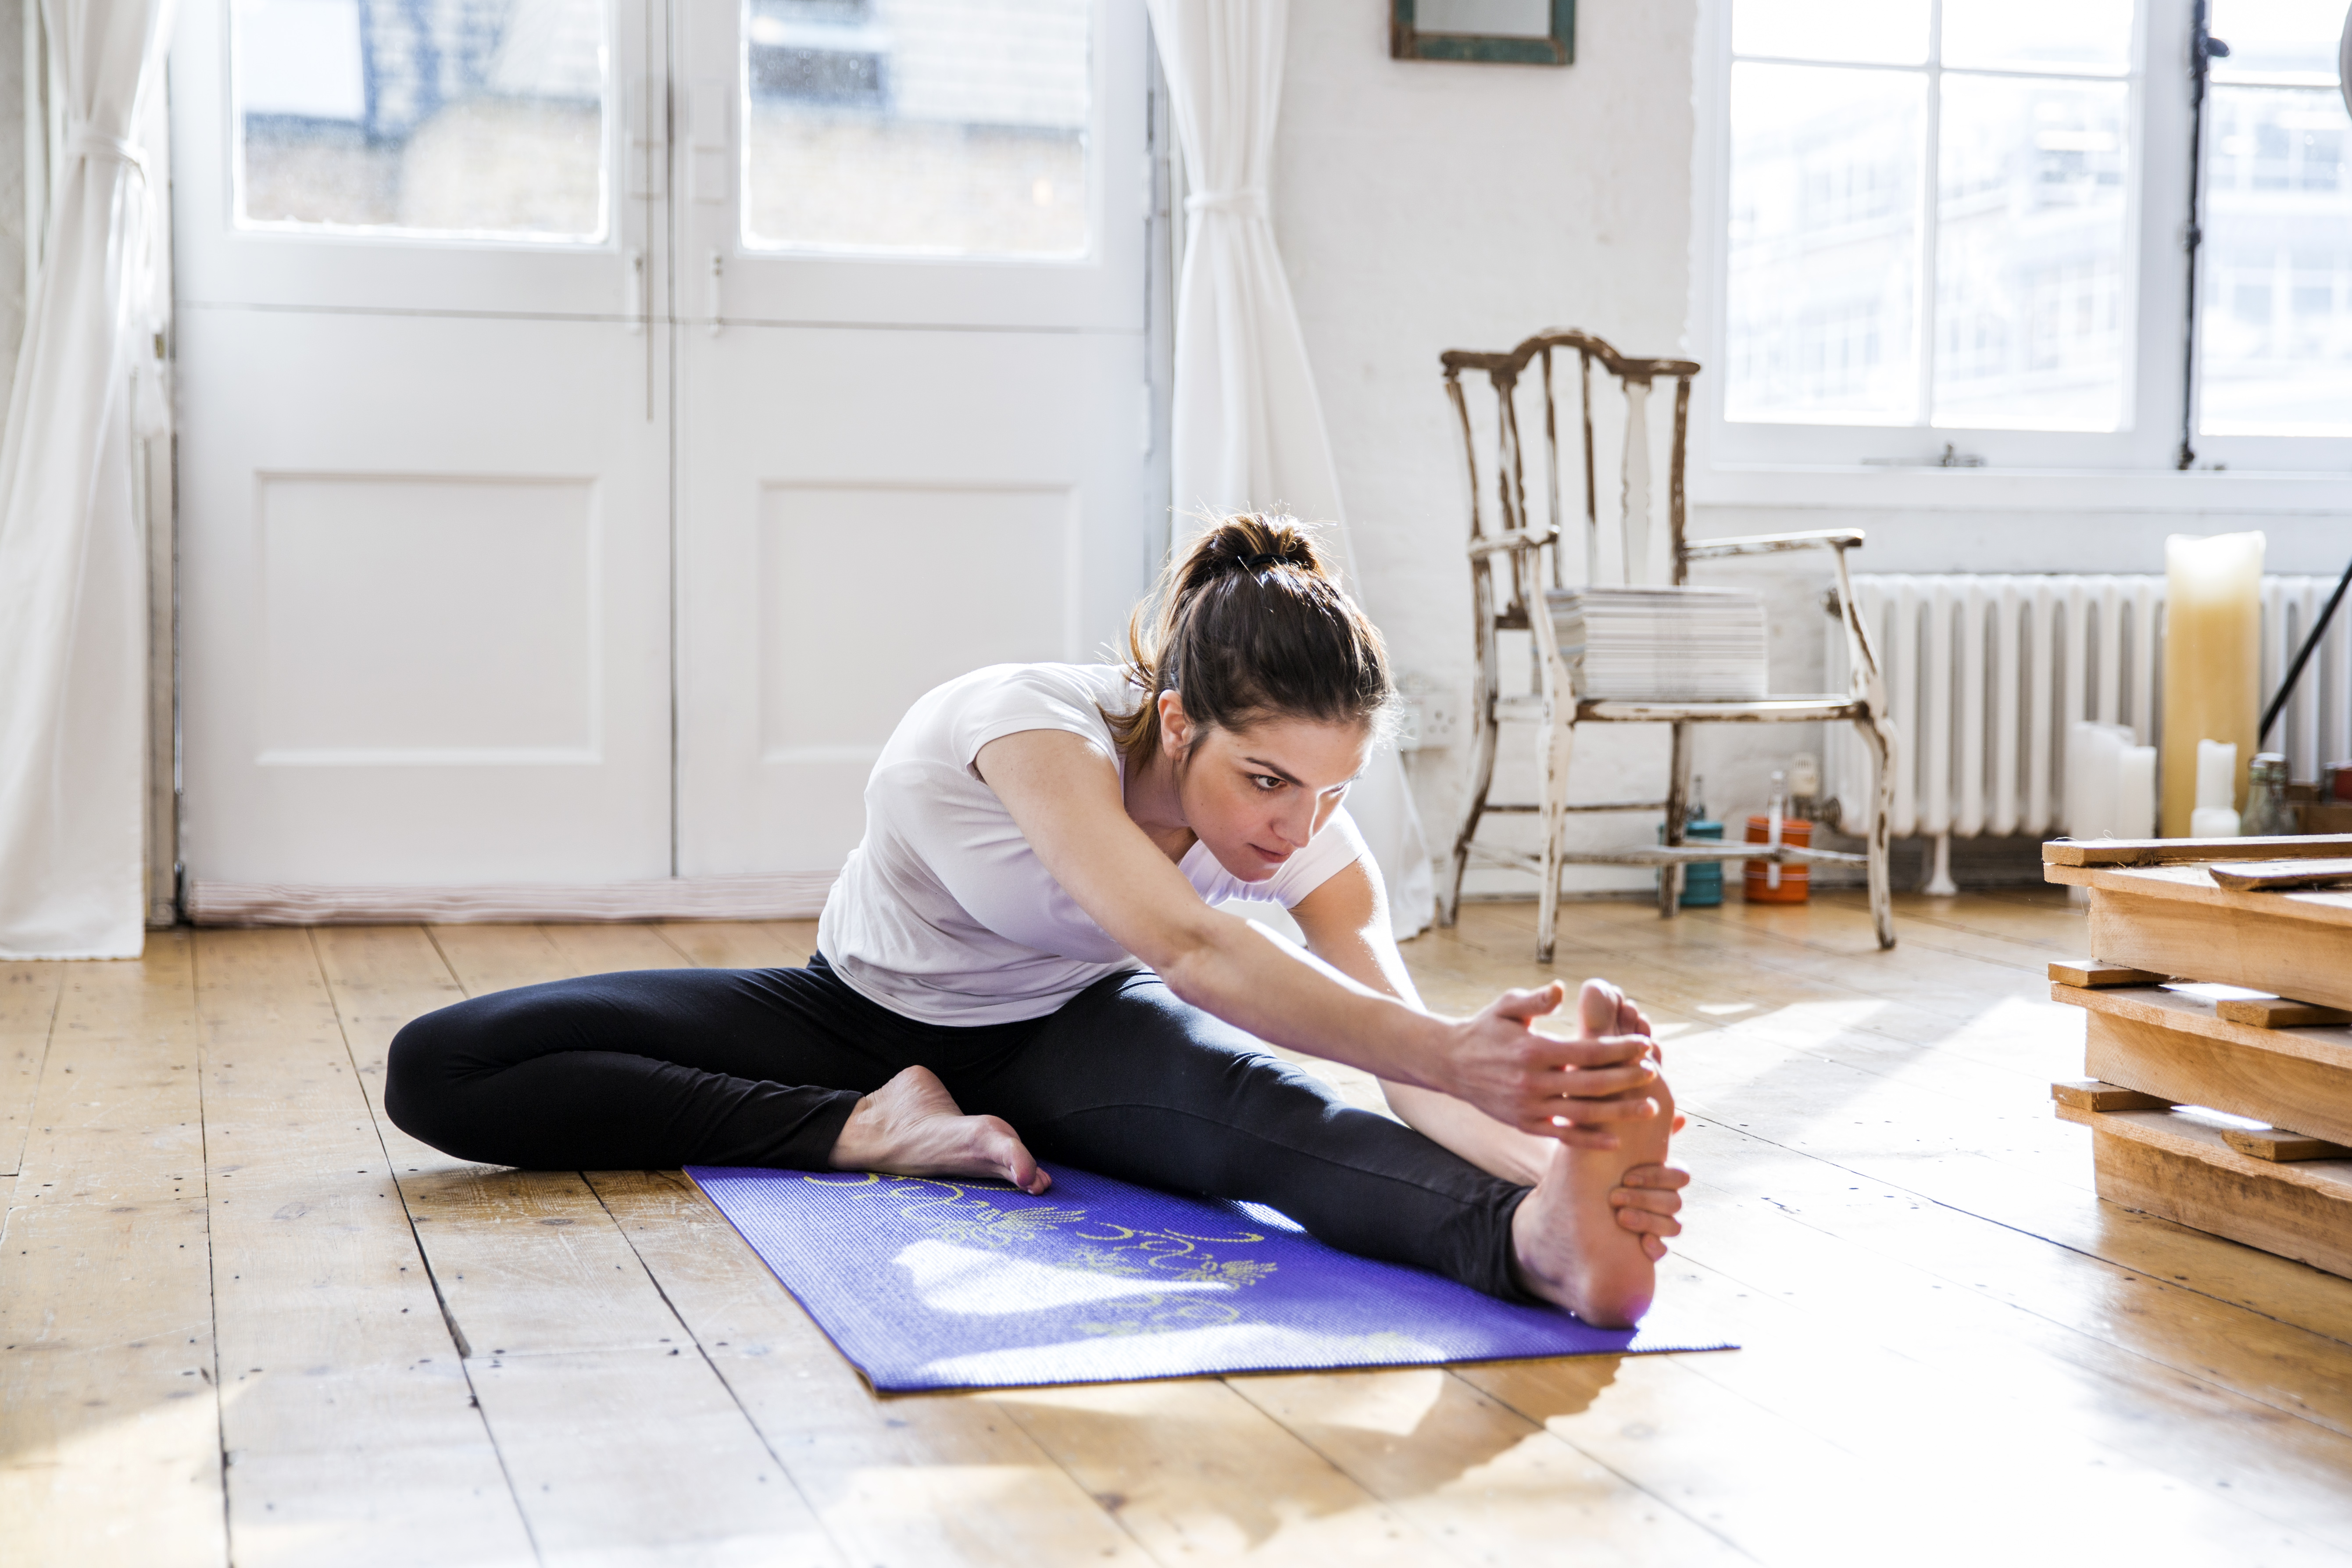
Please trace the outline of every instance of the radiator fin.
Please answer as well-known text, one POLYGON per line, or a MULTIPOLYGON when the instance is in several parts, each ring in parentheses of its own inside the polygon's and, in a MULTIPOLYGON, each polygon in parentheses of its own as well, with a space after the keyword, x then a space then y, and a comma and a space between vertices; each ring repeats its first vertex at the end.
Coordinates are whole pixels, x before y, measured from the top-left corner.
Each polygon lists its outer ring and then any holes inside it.
MULTIPOLYGON (((1895 835, 2053 837, 2064 833, 2063 762, 2067 727, 2081 719, 2128 726, 2141 745, 2159 742, 2164 581, 2160 575, 1855 575, 1853 591, 1886 673, 1891 715, 1899 737, 1892 830, 1895 835)), ((2352 759, 2352 611, 2340 611, 2265 746, 2288 755, 2291 779, 2311 781, 2326 763, 2352 759)), ((2269 576, 2263 583, 2263 696, 2267 700, 2335 584, 2331 577, 2269 576)), ((1846 831, 1866 832, 1870 795, 1866 756, 1847 726, 1832 726, 1828 738, 1829 779, 1842 803, 1846 831)), ((1828 644, 1832 689, 1843 686, 1844 638, 1832 621, 1828 644)))

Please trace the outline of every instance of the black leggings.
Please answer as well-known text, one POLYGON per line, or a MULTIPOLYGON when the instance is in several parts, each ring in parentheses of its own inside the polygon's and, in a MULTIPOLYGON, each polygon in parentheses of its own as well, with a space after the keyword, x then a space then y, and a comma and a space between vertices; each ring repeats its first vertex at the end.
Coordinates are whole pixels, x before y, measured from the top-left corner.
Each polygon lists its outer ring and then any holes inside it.
POLYGON ((1429 1268, 1491 1294, 1516 1298, 1510 1220, 1526 1189, 1486 1173, 1408 1128, 1347 1103, 1316 1079, 1270 1055, 1256 1039, 1175 997, 1157 976, 1139 971, 1106 977, 1045 1018, 964 1028, 925 1024, 892 1012, 853 991, 819 955, 805 969, 650 971, 612 973, 533 985, 467 1000, 411 1021, 392 1042, 384 1093, 387 1114, 407 1133, 464 1160, 541 1169, 668 1169, 689 1163, 822 1169, 856 1100, 911 1065, 933 1069, 965 1112, 1003 1116, 1036 1156, 1145 1184, 1266 1204, 1344 1250, 1429 1268))

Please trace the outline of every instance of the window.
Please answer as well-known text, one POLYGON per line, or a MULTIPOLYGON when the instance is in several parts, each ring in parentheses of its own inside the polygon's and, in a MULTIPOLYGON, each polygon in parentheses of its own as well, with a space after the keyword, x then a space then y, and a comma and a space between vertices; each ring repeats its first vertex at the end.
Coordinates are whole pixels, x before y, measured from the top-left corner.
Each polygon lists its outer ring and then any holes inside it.
POLYGON ((2335 84, 2343 0, 2214 0, 2210 29, 2232 53, 2212 61, 2204 129, 2202 277, 2192 319, 2184 246, 2194 118, 2189 107, 2193 0, 1726 0, 1717 16, 1717 225, 1713 245, 1714 454, 1720 461, 2158 468, 2173 465, 2185 437, 2209 467, 2255 439, 2266 466, 2342 466, 2346 448, 2308 437, 2352 437, 2352 124, 2335 84), (2195 400, 2186 400, 2184 359, 2193 320, 2195 400))
POLYGON ((750 248, 1079 259, 1088 252, 1087 128, 1092 108, 1088 0, 1006 0, 982 6, 962 0, 746 0, 742 76, 747 128, 742 242, 750 248))
POLYGON ((377 232, 422 237, 596 242, 606 234, 604 102, 609 44, 605 0, 233 0, 231 14, 236 132, 235 218, 240 227, 377 232))
POLYGON ((2352 122, 2336 86, 2336 46, 2344 8, 2335 0, 2220 0, 2210 25, 2232 52, 2210 64, 2203 216, 2205 286, 2200 321, 2200 433, 2208 436, 2352 436, 2352 184, 2347 182, 2347 143, 2352 122))

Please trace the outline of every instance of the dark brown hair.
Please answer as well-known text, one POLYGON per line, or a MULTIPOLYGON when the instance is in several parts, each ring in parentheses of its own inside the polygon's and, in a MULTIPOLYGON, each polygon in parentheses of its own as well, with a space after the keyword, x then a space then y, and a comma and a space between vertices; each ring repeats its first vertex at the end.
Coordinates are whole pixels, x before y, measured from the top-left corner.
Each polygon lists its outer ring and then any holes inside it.
POLYGON ((1264 719, 1285 715, 1383 727, 1395 697, 1379 631, 1334 580, 1323 553, 1306 528, 1287 515, 1244 513, 1223 518, 1170 560, 1152 595, 1136 607, 1129 627, 1128 675, 1145 696, 1133 713, 1105 715, 1130 770, 1147 765, 1162 747, 1157 697, 1173 689, 1193 724, 1241 731, 1264 719))

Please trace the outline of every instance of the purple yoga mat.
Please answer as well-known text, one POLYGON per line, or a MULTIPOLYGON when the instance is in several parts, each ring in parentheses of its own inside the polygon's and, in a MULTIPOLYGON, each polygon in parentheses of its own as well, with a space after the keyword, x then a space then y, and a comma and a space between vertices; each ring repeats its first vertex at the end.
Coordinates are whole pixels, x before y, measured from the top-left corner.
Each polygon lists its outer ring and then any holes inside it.
POLYGON ((1086 1383, 1231 1373, 1410 1365, 1594 1353, 1633 1353, 1733 1348, 1659 1310, 1633 1331, 1596 1329, 1560 1310, 1499 1300, 1428 1272, 1335 1251, 1268 1208, 1161 1193, 1079 1170, 1054 1167, 1052 1190, 1034 1198, 1004 1184, 746 1168, 688 1167, 691 1177, 876 1389, 893 1392, 1086 1383))

